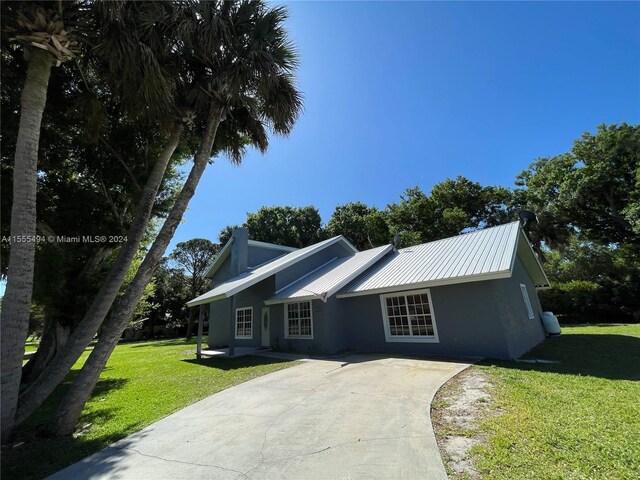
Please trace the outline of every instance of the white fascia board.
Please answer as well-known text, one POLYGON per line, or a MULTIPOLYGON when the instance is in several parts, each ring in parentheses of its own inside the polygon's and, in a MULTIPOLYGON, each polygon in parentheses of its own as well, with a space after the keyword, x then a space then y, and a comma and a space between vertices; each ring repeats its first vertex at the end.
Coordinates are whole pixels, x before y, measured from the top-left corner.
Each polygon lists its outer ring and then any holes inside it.
MULTIPOLYGON (((207 303, 221 298, 230 297, 279 272, 298 262, 304 260, 322 249, 315 248, 275 268, 253 276, 248 278, 246 281, 222 294, 218 297, 212 297, 216 299, 212 300, 207 299, 207 303)), ((343 237, 339 236, 332 239, 321 247, 323 249, 340 241, 343 237)))
POLYGON ((357 269, 351 275, 344 279, 332 288, 327 292, 327 298, 334 295, 338 291, 376 263, 394 248, 392 245, 388 245, 381 252, 357 269))
POLYGON ((295 258, 277 267, 259 274, 251 276, 244 282, 234 288, 214 297, 204 298, 200 298, 207 295, 206 293, 201 296, 186 303, 189 306, 196 306, 204 303, 208 303, 232 296, 279 272, 300 261, 307 258, 312 255, 321 250, 340 241, 347 241, 343 236, 337 236, 327 241, 321 248, 314 248, 295 258))
POLYGON ((321 265, 307 273, 293 281, 279 289, 275 292, 276 295, 281 292, 285 290, 295 284, 319 270, 323 268, 327 265, 338 259, 338 257, 334 257, 321 265))
POLYGON ((218 295, 212 297, 200 298, 207 294, 203 294, 205 295, 198 297, 186 303, 189 308, 201 305, 211 303, 228 297, 224 294, 218 295))
POLYGON ((284 299, 280 299, 264 300, 264 304, 268 306, 273 305, 290 303, 294 303, 306 301, 311 301, 316 300, 321 298, 317 295, 307 295, 303 296, 297 297, 292 297, 284 299))
POLYGON ((251 246, 263 248, 267 249, 278 250, 284 251, 291 252, 298 250, 298 248, 286 246, 279 245, 271 243, 264 242, 253 240, 248 240, 248 245, 251 246))
MULTIPOLYGON (((269 305, 317 299, 328 298, 332 296, 343 287, 374 264, 390 251, 393 249, 393 245, 388 245, 379 253, 373 257, 347 277, 326 292, 318 292, 311 295, 307 295, 303 297, 290 297, 264 301, 265 305, 269 305)), ((282 291, 330 263, 337 259, 336 257, 328 262, 312 271, 288 285, 278 290, 276 294, 282 291)))
MULTIPOLYGON (((528 248, 530 253, 536 261, 537 265, 541 272, 547 284, 536 288, 544 289, 545 288, 550 288, 550 282, 544 270, 540 261, 527 237, 521 228, 519 234, 523 237, 518 239, 516 243, 516 250, 521 239, 525 242, 528 248)), ((517 255, 517 249, 515 254, 517 255)))
POLYGON ((341 235, 340 236, 336 238, 338 238, 342 239, 347 245, 354 253, 358 253, 359 251, 347 238, 341 235))
POLYGON ((350 293, 341 293, 336 295, 337 298, 345 298, 358 296, 362 296, 408 290, 466 283, 508 278, 512 277, 512 270, 507 270, 485 274, 472 275, 458 278, 453 278, 408 284, 404 284, 350 293))
POLYGON ((510 263, 510 270, 513 271, 515 265, 515 261, 517 257, 518 247, 519 249, 520 236, 525 234, 524 233, 519 225, 518 230, 515 241, 514 242, 514 246, 511 253, 512 255, 510 263))
POLYGON ((227 258, 230 253, 232 244, 234 240, 232 236, 229 240, 217 255, 215 259, 205 274, 205 278, 210 278, 220 266, 224 260, 227 258))

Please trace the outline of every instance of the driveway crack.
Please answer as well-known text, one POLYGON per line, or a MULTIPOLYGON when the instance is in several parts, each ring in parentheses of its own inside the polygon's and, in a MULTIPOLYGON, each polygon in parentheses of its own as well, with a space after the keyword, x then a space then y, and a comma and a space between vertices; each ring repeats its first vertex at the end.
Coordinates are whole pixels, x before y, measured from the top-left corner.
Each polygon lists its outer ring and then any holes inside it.
POLYGON ((329 378, 325 377, 323 381, 321 382, 299 401, 295 403, 292 407, 284 409, 281 413, 274 417, 265 431, 262 445, 259 454, 261 460, 244 474, 246 478, 251 478, 252 473, 264 463, 272 463, 270 462, 265 462, 264 454, 264 450, 266 446, 268 434, 279 419, 281 417, 305 402, 306 400, 329 381, 329 378))
POLYGON ((128 447, 110 447, 112 448, 122 450, 129 450, 134 452, 140 455, 145 457, 158 459, 167 462, 181 464, 204 467, 210 467, 238 474, 245 478, 247 478, 246 474, 240 471, 223 467, 218 465, 213 464, 190 462, 172 459, 168 459, 163 457, 158 456, 144 453, 134 448, 128 447))

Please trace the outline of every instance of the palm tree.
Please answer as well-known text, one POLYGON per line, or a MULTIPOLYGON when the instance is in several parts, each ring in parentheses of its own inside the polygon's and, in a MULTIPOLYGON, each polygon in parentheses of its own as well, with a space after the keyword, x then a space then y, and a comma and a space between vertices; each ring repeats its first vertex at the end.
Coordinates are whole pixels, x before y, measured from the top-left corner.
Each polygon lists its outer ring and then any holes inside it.
POLYGON ((135 276, 103 327, 100 338, 78 376, 74 381, 56 413, 52 427, 55 435, 71 434, 87 400, 141 297, 145 285, 149 282, 176 230, 214 150, 226 152, 234 163, 241 163, 247 142, 264 152, 269 145, 265 126, 277 134, 286 135, 290 132, 302 108, 301 96, 293 82, 293 72, 297 65, 297 55, 283 27, 288 14, 284 8, 271 8, 260 1, 241 1, 237 2, 205 2, 192 4, 181 12, 182 20, 179 31, 190 33, 185 38, 185 44, 192 56, 204 64, 206 74, 202 79, 206 87, 197 89, 193 97, 195 106, 201 106, 199 111, 206 114, 203 134, 190 174, 170 213, 135 276), (211 40, 220 39, 220 19, 225 26, 222 45, 211 40))
POLYGON ((191 123, 193 115, 190 110, 176 107, 176 85, 180 79, 176 76, 181 59, 172 49, 174 34, 161 24, 149 26, 147 14, 150 10, 164 17, 171 9, 171 3, 123 2, 103 2, 95 6, 91 23, 95 33, 88 35, 87 43, 93 43, 93 68, 103 75, 109 75, 113 88, 126 106, 127 111, 150 119, 163 118, 167 135, 166 144, 153 166, 138 201, 133 220, 127 234, 127 239, 89 308, 61 351, 50 362, 46 369, 19 395, 15 422, 20 423, 43 402, 64 377, 99 329, 122 285, 148 228, 155 200, 168 164, 180 141, 185 123, 191 123))
POLYGON ((73 57, 72 49, 76 45, 69 38, 62 16, 62 3, 58 10, 46 9, 38 4, 26 3, 6 6, 2 16, 14 17, 16 23, 10 27, 15 34, 12 40, 22 45, 28 67, 20 101, 21 112, 14 159, 13 180, 13 200, 11 214, 10 236, 13 240, 8 264, 7 283, 0 320, 1 330, 1 435, 2 441, 7 440, 12 428, 20 382, 23 352, 27 334, 31 304, 35 251, 36 215, 37 164, 41 121, 47 98, 47 89, 51 72, 51 67, 73 57))

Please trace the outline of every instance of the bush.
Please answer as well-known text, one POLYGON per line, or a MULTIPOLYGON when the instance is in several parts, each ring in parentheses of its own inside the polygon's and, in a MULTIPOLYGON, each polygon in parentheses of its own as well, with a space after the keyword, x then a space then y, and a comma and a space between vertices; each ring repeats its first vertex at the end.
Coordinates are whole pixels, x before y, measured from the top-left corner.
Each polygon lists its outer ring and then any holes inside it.
POLYGON ((563 323, 587 323, 633 321, 632 315, 611 304, 611 291, 596 283, 590 281, 574 280, 567 282, 557 282, 553 288, 541 291, 539 296, 543 310, 554 312, 563 323))

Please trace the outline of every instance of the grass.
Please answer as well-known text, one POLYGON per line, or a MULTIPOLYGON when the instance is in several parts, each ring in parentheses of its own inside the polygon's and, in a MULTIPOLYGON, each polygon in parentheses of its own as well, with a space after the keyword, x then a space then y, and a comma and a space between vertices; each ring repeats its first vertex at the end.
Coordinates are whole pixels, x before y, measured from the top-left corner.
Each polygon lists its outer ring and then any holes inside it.
POLYGON ((18 429, 13 445, 22 441, 23 445, 15 448, 8 446, 2 448, 2 478, 23 479, 42 478, 83 458, 177 410, 219 391, 262 375, 291 366, 296 363, 258 357, 243 357, 235 359, 212 359, 195 360, 195 342, 186 343, 183 339, 122 344, 116 348, 99 380, 91 398, 87 403, 80 420, 80 426, 91 425, 82 429, 82 435, 60 438, 47 438, 39 434, 40 429, 50 419, 69 384, 86 358, 86 351, 65 382, 39 410, 18 429))
POLYGON ((488 415, 481 421, 480 430, 486 439, 484 444, 471 450, 477 468, 485 479, 640 479, 640 325, 602 325, 597 326, 564 326, 562 336, 549 339, 529 354, 530 358, 555 360, 561 363, 548 365, 513 362, 484 363, 473 367, 490 375, 493 384, 494 408, 502 413, 498 416, 488 415))

